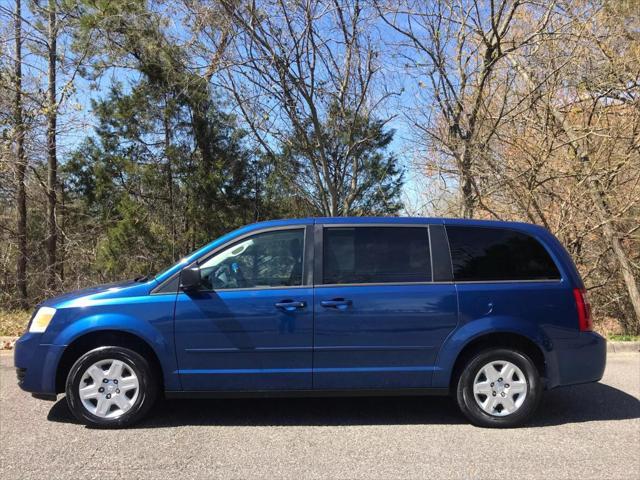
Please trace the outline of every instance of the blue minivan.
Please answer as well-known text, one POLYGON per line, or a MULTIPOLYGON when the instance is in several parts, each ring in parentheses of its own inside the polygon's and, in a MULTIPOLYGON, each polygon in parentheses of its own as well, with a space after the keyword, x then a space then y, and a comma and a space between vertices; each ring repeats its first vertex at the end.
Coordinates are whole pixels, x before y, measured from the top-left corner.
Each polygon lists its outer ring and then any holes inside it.
POLYGON ((72 413, 85 424, 104 427, 123 427, 142 419, 158 398, 208 397, 436 394, 454 396, 462 412, 474 425, 503 428, 521 424, 531 417, 545 389, 600 380, 606 361, 606 341, 593 331, 590 310, 583 283, 568 253, 554 236, 541 227, 523 223, 417 218, 311 218, 271 221, 249 225, 217 239, 157 276, 81 290, 41 303, 15 348, 15 365, 20 386, 37 398, 53 400, 64 392, 72 413))

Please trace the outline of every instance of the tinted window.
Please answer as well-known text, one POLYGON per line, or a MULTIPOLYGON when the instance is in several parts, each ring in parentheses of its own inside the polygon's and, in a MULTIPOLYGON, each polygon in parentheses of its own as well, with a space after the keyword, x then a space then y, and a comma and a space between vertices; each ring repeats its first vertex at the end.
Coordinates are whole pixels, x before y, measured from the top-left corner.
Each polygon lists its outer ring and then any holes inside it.
POLYGON ((428 229, 407 227, 337 227, 324 229, 323 264, 323 284, 330 284, 409 282, 418 282, 431 281, 428 229))
POLYGON ((243 240, 216 254, 200 266, 203 288, 209 289, 250 288, 288 286, 297 286, 302 284, 302 276, 304 233, 302 229, 269 232, 255 235, 243 240))
POLYGON ((560 279, 560 275, 556 266, 542 245, 535 239, 522 233, 507 229, 447 226, 446 228, 449 241, 453 267, 454 279, 458 281, 522 280, 560 279))

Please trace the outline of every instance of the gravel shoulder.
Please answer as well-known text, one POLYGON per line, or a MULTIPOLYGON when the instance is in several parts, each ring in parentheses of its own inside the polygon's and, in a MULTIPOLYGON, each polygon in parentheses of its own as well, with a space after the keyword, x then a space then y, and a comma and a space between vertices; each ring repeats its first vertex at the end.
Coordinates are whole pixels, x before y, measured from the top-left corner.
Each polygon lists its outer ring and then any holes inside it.
POLYGON ((198 400, 161 402, 148 420, 131 430, 109 431, 87 428, 74 422, 62 396, 56 403, 35 400, 17 388, 11 352, 0 352, 0 478, 101 478, 126 475, 132 478, 215 478, 467 478, 471 477, 548 478, 640 478, 640 353, 610 353, 603 382, 548 391, 533 422, 525 428, 506 430, 480 429, 467 424, 450 399, 410 397, 388 398, 198 400))

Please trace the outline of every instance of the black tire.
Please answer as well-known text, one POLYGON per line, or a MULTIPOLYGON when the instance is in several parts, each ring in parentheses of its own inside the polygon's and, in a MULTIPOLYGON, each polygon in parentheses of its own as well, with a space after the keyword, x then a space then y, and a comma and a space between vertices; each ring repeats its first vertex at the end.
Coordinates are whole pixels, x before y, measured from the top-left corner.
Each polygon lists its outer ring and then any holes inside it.
POLYGON ((66 381, 66 397, 69 408, 76 418, 86 425, 103 428, 120 428, 130 426, 142 419, 148 412, 154 404, 158 395, 158 384, 157 377, 146 358, 134 351, 126 348, 114 346, 105 346, 91 350, 80 357, 71 368, 66 381), (114 418, 105 418, 95 415, 86 408, 80 398, 79 385, 86 370, 95 363, 107 359, 121 360, 138 377, 138 393, 134 403, 128 411, 114 418))
MULTIPOLYGON (((506 428, 519 426, 529 420, 535 411, 541 399, 543 388, 539 372, 534 364, 526 354, 505 348, 482 350, 471 356, 463 367, 458 379, 456 387, 456 397, 458 405, 464 415, 476 426, 495 428, 506 428), (513 363, 521 370, 525 378, 528 390, 520 407, 511 414, 500 416, 490 414, 484 411, 476 401, 473 391, 474 382, 481 369, 486 365, 495 361, 507 361, 513 363)), ((486 397, 479 396, 481 401, 486 397)))

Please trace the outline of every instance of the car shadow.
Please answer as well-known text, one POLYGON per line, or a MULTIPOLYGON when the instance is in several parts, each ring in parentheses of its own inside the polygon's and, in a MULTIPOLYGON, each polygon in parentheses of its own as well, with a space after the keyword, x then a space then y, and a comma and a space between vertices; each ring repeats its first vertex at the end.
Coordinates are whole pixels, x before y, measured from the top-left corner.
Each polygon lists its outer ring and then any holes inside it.
MULTIPOLYGON (((146 419, 132 428, 160 428, 189 425, 200 426, 330 426, 375 425, 463 424, 466 420, 450 397, 410 397, 287 398, 260 398, 193 400, 161 400, 146 419)), ((563 388, 546 392, 538 410, 526 427, 538 427, 595 421, 623 420, 640 418, 640 401, 633 396, 607 385, 596 383, 563 388)), ((48 415, 48 420, 55 422, 78 423, 69 410, 64 398, 54 404, 48 415)))

